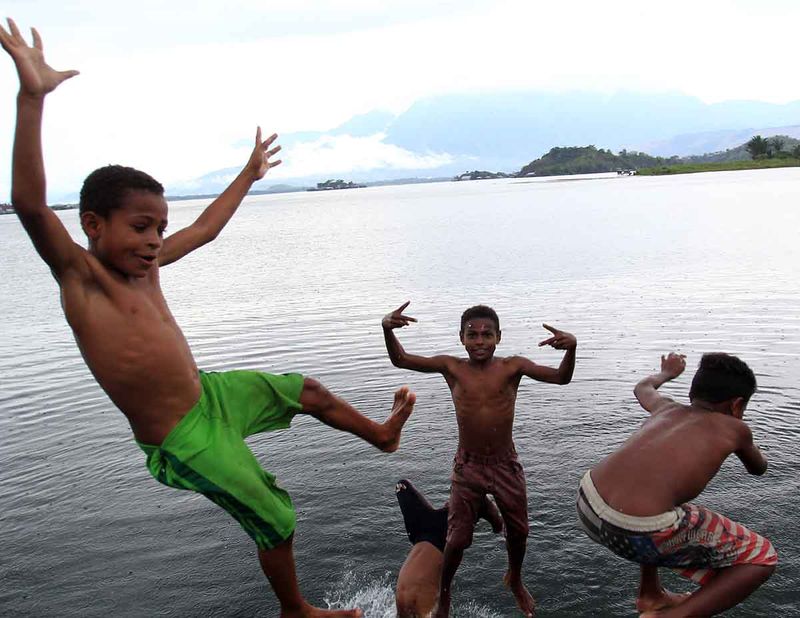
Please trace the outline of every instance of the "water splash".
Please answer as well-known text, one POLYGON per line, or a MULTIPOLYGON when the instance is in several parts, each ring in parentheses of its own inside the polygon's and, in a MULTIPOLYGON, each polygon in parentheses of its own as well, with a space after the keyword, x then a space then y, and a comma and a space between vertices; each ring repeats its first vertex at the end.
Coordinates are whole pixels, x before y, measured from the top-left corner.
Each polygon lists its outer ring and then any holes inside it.
MULTIPOLYGON (((362 609, 365 618, 396 618, 395 596, 393 578, 389 572, 379 579, 368 580, 367 576, 357 574, 352 571, 347 571, 341 581, 337 583, 334 590, 326 594, 324 599, 330 609, 345 609, 357 607, 362 609)), ((502 616, 486 606, 472 601, 461 604, 456 603, 451 614, 456 618, 502 618, 502 616)))
POLYGON ((356 607, 363 609, 365 618, 396 618, 394 589, 390 582, 390 573, 387 572, 384 576, 377 580, 369 581, 366 576, 348 570, 340 582, 335 586, 334 590, 327 593, 324 599, 330 609, 344 609, 356 607))

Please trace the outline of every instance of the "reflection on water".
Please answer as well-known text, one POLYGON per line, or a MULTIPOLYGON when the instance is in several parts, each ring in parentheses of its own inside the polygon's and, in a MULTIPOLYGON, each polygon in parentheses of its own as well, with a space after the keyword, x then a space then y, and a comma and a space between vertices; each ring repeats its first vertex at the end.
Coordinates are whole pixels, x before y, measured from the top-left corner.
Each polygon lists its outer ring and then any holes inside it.
MULTIPOLYGON (((675 349, 688 355, 690 368, 704 351, 722 350, 741 355, 754 368, 760 385, 746 415, 772 466, 764 478, 749 477, 737 461, 728 461, 701 498, 703 503, 747 524, 773 540, 782 560, 775 576, 735 616, 797 613, 800 569, 794 519, 800 474, 797 421, 800 342, 799 172, 789 169, 658 178, 612 178, 563 183, 492 181, 375 188, 326 193, 250 197, 218 240, 162 272, 165 294, 203 369, 249 368, 310 373, 376 420, 386 416, 394 388, 409 383, 419 398, 398 453, 388 456, 304 417, 289 429, 251 439, 258 458, 292 494, 298 510, 296 549, 302 587, 314 603, 360 604, 370 616, 392 616, 393 584, 408 547, 393 490, 395 480, 407 476, 438 506, 446 499, 457 430, 448 391, 441 377, 400 371, 388 362, 380 329, 380 316, 407 299, 418 322, 398 334, 410 352, 459 354, 458 318, 465 307, 481 302, 497 308, 504 336, 498 354, 524 354, 541 363, 558 364, 561 353, 536 347, 544 321, 577 333, 579 344, 575 380, 566 388, 524 381, 519 392, 514 438, 528 477, 531 523, 526 581, 539 600, 542 616, 632 615, 637 569, 584 538, 574 519, 574 494, 582 472, 622 442, 643 418, 631 392, 636 380, 657 367, 659 354, 675 349)), ((261 574, 248 538, 224 512, 201 497, 159 486, 149 477, 125 421, 98 388, 80 358, 59 307, 56 287, 14 217, 0 217, 5 258, 0 287, 0 505, 4 550, 0 565, 0 613, 25 616, 276 615, 276 605, 261 574)), ((482 523, 456 579, 457 616, 513 616, 513 598, 501 585, 506 559, 502 541, 482 523)), ((193 220, 206 201, 173 203, 170 218, 173 231, 193 220)), ((688 372, 663 390, 684 400, 692 373, 688 372)), ((60 214, 78 239, 76 212, 60 214)), ((679 579, 666 575, 669 586, 688 588, 679 579)))

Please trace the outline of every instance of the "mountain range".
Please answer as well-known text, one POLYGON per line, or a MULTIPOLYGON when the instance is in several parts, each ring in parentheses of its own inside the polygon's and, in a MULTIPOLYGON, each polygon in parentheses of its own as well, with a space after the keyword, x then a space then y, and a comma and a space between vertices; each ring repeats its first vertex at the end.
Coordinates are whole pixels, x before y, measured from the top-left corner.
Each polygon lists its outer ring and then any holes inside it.
MULTIPOLYGON (((695 97, 675 93, 661 94, 622 92, 608 95, 588 92, 549 93, 541 92, 452 94, 420 99, 400 115, 378 110, 355 116, 328 131, 307 131, 281 135, 282 159, 289 161, 295 152, 299 158, 318 149, 334 149, 345 139, 351 149, 361 144, 382 148, 397 160, 385 157, 371 166, 361 161, 351 168, 343 157, 327 167, 280 180, 281 185, 311 186, 328 178, 342 178, 361 183, 412 177, 449 177, 470 168, 514 172, 556 146, 595 146, 616 151, 627 149, 665 157, 704 154, 738 146, 756 134, 800 137, 800 101, 778 104, 755 101, 730 101, 708 104, 695 97)), ((238 168, 215 170, 189 183, 196 194, 220 191, 238 168)), ((181 192, 181 185, 167 188, 172 193, 181 192)))

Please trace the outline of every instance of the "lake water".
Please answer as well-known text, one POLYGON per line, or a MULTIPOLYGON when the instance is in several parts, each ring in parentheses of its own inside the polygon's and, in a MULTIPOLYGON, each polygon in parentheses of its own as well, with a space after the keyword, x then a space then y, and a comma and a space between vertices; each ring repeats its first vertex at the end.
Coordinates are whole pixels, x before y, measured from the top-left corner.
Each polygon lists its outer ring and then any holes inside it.
MULTIPOLYGON (((800 615, 800 538, 795 531, 800 484, 800 387, 800 169, 783 169, 668 177, 466 182, 251 197, 216 241, 162 272, 164 293, 202 368, 299 371, 316 377, 374 419, 384 419, 395 388, 408 383, 418 394, 418 405, 405 430, 400 451, 390 456, 308 418, 298 418, 290 429, 251 439, 257 457, 293 495, 298 511, 296 555, 303 591, 317 605, 361 605, 369 617, 393 617, 393 584, 409 547, 393 491, 395 480, 407 476, 437 507, 446 500, 457 426, 444 379, 395 369, 386 357, 380 317, 409 298, 418 323, 398 332, 407 351, 461 355, 457 333, 462 309, 481 302, 497 308, 503 332, 499 355, 524 354, 539 363, 558 365, 562 353, 537 347, 546 321, 578 335, 576 376, 568 387, 522 381, 518 399, 514 438, 527 474, 531 528, 525 578, 544 616, 632 616, 638 569, 588 540, 577 527, 573 502, 581 473, 619 445, 645 417, 631 393, 634 382, 658 368, 659 355, 674 349, 688 355, 688 373, 662 389, 682 401, 701 353, 720 350, 738 354, 754 368, 760 386, 745 415, 771 464, 766 477, 750 477, 736 459, 727 462, 699 500, 770 537, 780 554, 779 571, 734 616, 800 615)), ((250 540, 230 517, 202 497, 160 486, 149 475, 127 425, 84 367, 59 306, 56 286, 14 217, 0 217, 3 257, 0 297, 0 614, 19 616, 277 616, 277 604, 258 566, 250 540)), ((502 542, 483 521, 456 577, 455 616, 515 616, 513 598, 501 585, 507 557, 502 542)), ((172 203, 170 229, 191 223, 207 201, 172 203)), ((76 239, 80 237, 76 211, 59 213, 76 239)), ((665 573, 666 585, 688 590, 683 580, 665 573)))

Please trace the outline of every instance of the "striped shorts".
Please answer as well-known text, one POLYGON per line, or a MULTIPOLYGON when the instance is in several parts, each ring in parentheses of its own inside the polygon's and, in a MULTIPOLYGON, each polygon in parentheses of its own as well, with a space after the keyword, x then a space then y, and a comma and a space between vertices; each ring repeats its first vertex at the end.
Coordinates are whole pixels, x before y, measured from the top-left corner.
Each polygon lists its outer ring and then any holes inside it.
POLYGON ((652 517, 634 517, 615 511, 605 503, 597 492, 587 471, 581 482, 577 504, 579 523, 589 537, 608 548, 619 556, 640 564, 671 568, 700 585, 704 585, 712 579, 718 569, 745 564, 773 566, 777 563, 777 553, 769 540, 730 519, 703 507, 692 504, 683 504, 664 514, 652 517))

